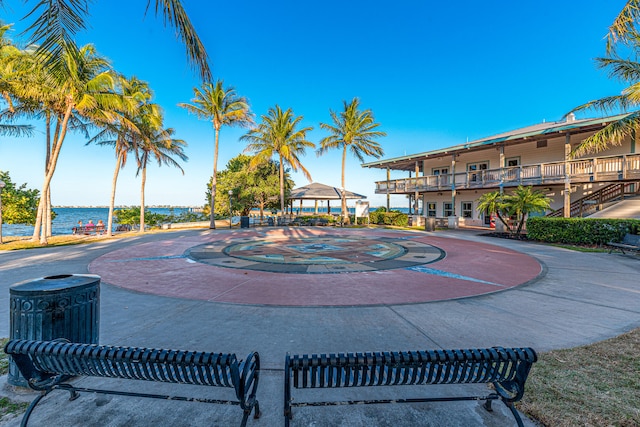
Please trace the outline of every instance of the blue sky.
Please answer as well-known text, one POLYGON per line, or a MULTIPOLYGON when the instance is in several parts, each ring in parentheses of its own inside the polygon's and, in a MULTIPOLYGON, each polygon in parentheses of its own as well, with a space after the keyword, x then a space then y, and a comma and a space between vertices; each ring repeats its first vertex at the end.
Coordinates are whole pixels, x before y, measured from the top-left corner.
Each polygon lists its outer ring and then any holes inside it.
MULTIPOLYGON (((620 93, 622 86, 595 67, 593 58, 604 55, 606 30, 626 2, 622 0, 586 0, 581 2, 549 0, 530 2, 496 1, 489 2, 379 1, 251 1, 182 0, 185 7, 209 53, 214 74, 248 98, 258 119, 276 104, 304 116, 303 125, 316 128, 308 135, 316 144, 325 134, 317 124, 330 121, 329 109, 341 110, 343 101, 359 97, 364 108, 370 108, 388 136, 379 140, 388 158, 445 147, 545 121, 557 121, 570 109, 589 100, 620 93)), ((187 64, 183 47, 152 13, 144 18, 145 0, 97 0, 91 3, 90 29, 78 35, 79 44, 93 43, 101 54, 110 59, 116 71, 148 81, 165 113, 165 125, 176 129, 176 137, 187 140, 189 161, 183 164, 184 176, 175 168, 151 166, 147 173, 146 204, 203 205, 206 183, 212 172, 214 135, 211 124, 188 114, 176 104, 190 101, 200 81, 187 64)), ((108 205, 115 158, 112 151, 104 147, 86 146, 83 138, 75 134, 66 140, 52 185, 53 205, 108 205)), ((39 189, 42 185, 44 161, 43 135, 28 139, 0 138, 0 170, 9 170, 12 180, 39 189)), ((366 195, 372 206, 385 205, 386 197, 374 194, 375 182, 386 179, 384 170, 361 168, 357 159, 350 157, 347 163, 346 189, 366 195)), ((336 151, 320 157, 309 151, 303 161, 314 181, 340 187, 340 153, 336 151)), ((139 204, 140 183, 133 162, 120 173, 116 203, 126 205, 139 204)), ((245 144, 238 139, 247 130, 223 127, 220 139, 219 169, 224 168, 228 160, 243 151, 245 144)), ((8 0, 0 14, 1 21, 16 24, 10 36, 20 43, 26 9, 22 1, 8 0)), ((292 174, 297 187, 309 182, 300 174, 292 174)), ((391 205, 406 206, 406 199, 395 195, 391 205)), ((600 116, 594 112, 579 117, 600 116)))

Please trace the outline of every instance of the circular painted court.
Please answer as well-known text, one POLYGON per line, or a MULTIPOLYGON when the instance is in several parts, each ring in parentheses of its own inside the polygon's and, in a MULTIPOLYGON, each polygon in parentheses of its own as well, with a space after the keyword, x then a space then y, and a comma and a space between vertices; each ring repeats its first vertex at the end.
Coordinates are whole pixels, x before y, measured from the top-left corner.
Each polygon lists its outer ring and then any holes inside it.
POLYGON ((543 268, 535 259, 525 254, 492 245, 436 236, 430 233, 369 229, 297 228, 264 228, 241 230, 207 230, 187 236, 128 246, 101 256, 89 264, 89 271, 102 277, 103 282, 135 291, 165 296, 230 303, 287 306, 343 306, 417 303, 475 296, 505 290, 533 280, 541 274, 543 268))

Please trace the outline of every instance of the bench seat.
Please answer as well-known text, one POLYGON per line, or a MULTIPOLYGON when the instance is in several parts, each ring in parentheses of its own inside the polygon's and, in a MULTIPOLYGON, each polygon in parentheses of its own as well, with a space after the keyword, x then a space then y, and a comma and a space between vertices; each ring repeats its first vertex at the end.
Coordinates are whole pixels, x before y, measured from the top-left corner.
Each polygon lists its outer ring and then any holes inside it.
POLYGON ((239 360, 232 354, 160 349, 70 343, 65 340, 46 341, 10 340, 5 347, 5 353, 11 356, 31 389, 43 392, 29 405, 20 425, 25 427, 33 410, 43 397, 55 390, 65 390, 71 393, 70 400, 77 398, 79 391, 195 402, 237 405, 244 411, 241 426, 245 426, 250 413, 254 410, 254 419, 260 416, 259 404, 256 398, 260 366, 258 353, 250 353, 245 361, 239 360), (78 387, 68 382, 75 376, 112 378, 231 388, 235 391, 236 400, 224 400, 130 392, 108 389, 94 389, 78 387))
POLYGON ((524 425, 513 404, 522 398, 526 379, 532 365, 538 357, 532 348, 507 348, 495 347, 484 349, 444 350, 392 352, 380 352, 297 355, 287 354, 285 362, 284 413, 286 427, 288 427, 293 416, 292 408, 296 407, 356 404, 407 403, 440 401, 485 400, 484 408, 491 411, 491 401, 499 399, 509 408, 519 426, 524 425), (291 394, 295 388, 297 394, 306 389, 314 389, 412 385, 467 384, 487 383, 493 385, 493 392, 479 396, 451 396, 447 397, 399 399, 393 396, 388 399, 366 400, 301 400, 291 394))
POLYGON ((607 245, 610 246, 609 253, 610 255, 614 249, 618 249, 625 255, 625 250, 634 251, 640 251, 640 235, 626 234, 621 242, 608 242, 607 245))

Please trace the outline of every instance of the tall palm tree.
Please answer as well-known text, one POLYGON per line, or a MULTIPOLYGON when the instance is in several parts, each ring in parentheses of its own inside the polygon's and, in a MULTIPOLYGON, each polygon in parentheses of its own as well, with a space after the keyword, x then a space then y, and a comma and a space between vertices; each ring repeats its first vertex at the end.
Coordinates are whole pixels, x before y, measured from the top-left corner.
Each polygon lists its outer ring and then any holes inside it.
MULTIPOLYGON (((32 240, 36 241, 40 233, 40 244, 47 244, 46 226, 41 229, 42 223, 48 212, 47 205, 48 196, 51 180, 55 171, 61 148, 73 119, 81 118, 86 120, 99 121, 103 122, 112 120, 121 101, 120 97, 114 92, 115 82, 114 74, 106 59, 97 55, 95 49, 92 45, 86 45, 77 52, 73 50, 66 50, 58 60, 58 69, 65 72, 49 74, 46 80, 53 89, 54 93, 58 95, 57 100, 50 105, 52 116, 56 118, 55 129, 48 158, 36 223, 32 240)), ((44 98, 47 102, 51 96, 44 87, 35 85, 23 88, 25 97, 38 100, 44 98)))
POLYGON ((183 103, 177 104, 202 119, 211 121, 215 132, 213 171, 211 186, 210 221, 210 228, 215 230, 215 202, 217 182, 217 168, 219 144, 219 134, 222 126, 231 126, 248 127, 253 124, 253 117, 247 99, 238 95, 233 87, 224 87, 224 80, 217 80, 214 84, 204 83, 201 88, 194 88, 193 104, 183 103))
MULTIPOLYGON (((39 52, 46 57, 49 61, 53 61, 65 51, 72 50, 78 51, 73 38, 78 31, 86 29, 87 25, 86 20, 89 15, 89 0, 33 0, 32 3, 36 3, 32 10, 26 15, 35 19, 26 31, 32 33, 31 42, 40 45, 39 52)), ((205 48, 194 28, 180 0, 155 0, 155 16, 162 15, 164 23, 175 27, 177 37, 184 43, 188 60, 203 80, 207 81, 211 80, 211 73, 208 63, 208 56, 205 48)), ((152 1, 147 0, 145 15, 149 11, 152 1)), ((5 2, 0 0, 0 7, 5 2)))
POLYGON ((148 124, 155 128, 162 128, 162 115, 158 105, 150 103, 153 93, 146 82, 141 81, 135 77, 127 78, 119 75, 119 85, 123 99, 122 109, 114 121, 98 125, 104 129, 87 142, 87 144, 95 143, 99 145, 113 146, 116 157, 116 163, 112 179, 112 185, 106 233, 107 237, 112 235, 113 219, 117 182, 119 171, 125 167, 129 153, 137 151, 137 147, 141 140, 140 130, 138 126, 148 124))
POLYGON ((306 139, 306 134, 314 128, 310 127, 297 129, 304 116, 296 117, 291 108, 284 111, 277 105, 269 109, 267 115, 261 115, 262 121, 256 128, 252 129, 239 139, 249 142, 245 151, 255 153, 249 167, 255 167, 270 160, 277 153, 279 163, 280 198, 281 214, 285 213, 285 176, 284 165, 288 164, 294 172, 300 169, 307 179, 311 182, 311 176, 307 169, 301 164, 300 156, 304 155, 307 148, 315 148, 315 144, 306 139))
POLYGON ((636 111, 640 104, 640 64, 636 60, 640 52, 640 33, 638 27, 640 20, 640 0, 629 0, 623 8, 610 27, 607 37, 607 52, 609 56, 595 59, 597 67, 608 70, 608 75, 629 85, 620 94, 590 101, 575 108, 566 115, 578 111, 591 109, 608 113, 615 111, 633 111, 629 114, 609 124, 591 136, 582 141, 571 153, 574 157, 603 151, 614 145, 621 145, 625 139, 640 131, 640 111, 636 111), (625 47, 624 51, 630 51, 629 60, 619 56, 619 46, 625 47))
POLYGON ((354 98, 350 103, 344 102, 344 111, 337 113, 330 109, 330 113, 333 123, 331 124, 320 123, 321 128, 328 131, 330 135, 322 139, 317 154, 321 155, 332 149, 342 149, 341 196, 341 209, 344 223, 349 223, 349 216, 347 210, 345 194, 345 169, 347 153, 349 151, 362 162, 364 162, 364 156, 372 156, 379 159, 384 153, 380 145, 374 139, 386 136, 384 132, 375 129, 381 125, 375 122, 373 113, 370 109, 359 111, 359 98, 354 98))
POLYGON ((138 151, 137 158, 137 162, 138 168, 137 173, 141 174, 141 195, 140 218, 140 227, 139 232, 143 234, 145 223, 144 217, 145 205, 145 196, 146 174, 147 167, 149 160, 156 160, 159 166, 163 164, 176 167, 184 174, 184 171, 180 165, 172 156, 176 156, 183 161, 189 160, 184 151, 186 144, 185 140, 171 138, 176 131, 171 128, 166 129, 158 128, 154 126, 149 126, 140 128, 143 138, 137 146, 138 151))

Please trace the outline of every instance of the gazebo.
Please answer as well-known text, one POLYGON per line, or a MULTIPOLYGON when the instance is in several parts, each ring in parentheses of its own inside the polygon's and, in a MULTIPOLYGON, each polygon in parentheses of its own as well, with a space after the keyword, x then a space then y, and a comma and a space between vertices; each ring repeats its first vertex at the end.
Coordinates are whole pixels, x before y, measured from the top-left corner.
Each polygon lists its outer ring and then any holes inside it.
MULTIPOLYGON (((302 212, 302 202, 305 200, 315 200, 315 214, 318 214, 318 201, 327 201, 327 213, 330 214, 330 200, 341 200, 342 197, 340 188, 333 187, 318 183, 311 183, 309 185, 297 188, 292 190, 289 199, 293 204, 293 200, 300 200, 300 212, 302 212)), ((366 199, 366 196, 346 190, 345 189, 344 194, 345 199, 366 199)))

